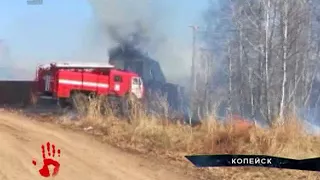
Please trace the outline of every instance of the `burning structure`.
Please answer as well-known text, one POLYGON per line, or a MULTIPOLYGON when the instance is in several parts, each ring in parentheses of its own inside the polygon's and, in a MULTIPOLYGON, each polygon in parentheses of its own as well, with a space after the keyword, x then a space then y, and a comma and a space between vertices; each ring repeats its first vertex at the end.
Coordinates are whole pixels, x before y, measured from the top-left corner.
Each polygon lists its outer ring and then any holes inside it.
MULTIPOLYGON (((167 81, 158 62, 150 57, 145 53, 144 53, 128 41, 125 41, 118 46, 109 50, 109 62, 119 69, 128 70, 135 72, 143 79, 146 89, 146 96, 148 107, 152 107, 150 105, 155 98, 160 96, 165 97, 165 99, 168 103, 170 113, 176 112, 185 114, 186 116, 187 112, 186 111, 187 103, 184 92, 184 88, 176 84, 171 83, 167 82, 167 81)), ((155 111, 155 109, 147 109, 150 111, 155 111)))

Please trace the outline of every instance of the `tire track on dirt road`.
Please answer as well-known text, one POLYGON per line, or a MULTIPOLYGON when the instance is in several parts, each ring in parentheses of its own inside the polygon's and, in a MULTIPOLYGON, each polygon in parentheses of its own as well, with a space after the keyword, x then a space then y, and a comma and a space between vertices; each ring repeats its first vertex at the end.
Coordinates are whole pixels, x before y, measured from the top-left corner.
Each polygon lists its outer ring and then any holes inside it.
POLYGON ((166 168, 161 168, 161 165, 157 166, 153 159, 146 160, 136 155, 130 154, 105 144, 100 143, 90 136, 61 128, 56 125, 37 122, 26 118, 22 116, 13 114, 6 112, 0 112, 0 180, 30 180, 43 179, 38 172, 42 163, 41 145, 49 141, 55 144, 57 149, 61 149, 61 157, 55 157, 61 164, 59 174, 53 179, 60 180, 90 180, 146 180, 191 180, 192 178, 180 173, 171 171, 166 168), (32 162, 33 157, 37 162, 37 166, 33 166, 32 162))

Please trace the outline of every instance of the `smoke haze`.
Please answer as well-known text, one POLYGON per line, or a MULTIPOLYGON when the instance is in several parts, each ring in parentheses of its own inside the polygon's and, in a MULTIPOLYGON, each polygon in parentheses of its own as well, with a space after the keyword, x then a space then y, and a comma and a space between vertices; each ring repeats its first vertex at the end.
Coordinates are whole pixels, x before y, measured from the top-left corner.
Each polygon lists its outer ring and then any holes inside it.
MULTIPOLYGON (((139 1, 127 0, 118 1, 106 0, 90 0, 95 16, 95 30, 93 34, 96 34, 97 39, 95 39, 97 43, 105 47, 105 51, 117 45, 117 44, 130 39, 136 47, 138 47, 149 54, 153 58, 159 61, 165 74, 170 81, 177 81, 190 75, 191 44, 181 43, 177 38, 165 36, 167 31, 175 27, 168 26, 169 18, 165 13, 169 13, 166 8, 165 3, 162 4, 161 1, 157 1, 143 0, 139 1)), ((185 31, 189 30, 187 26, 185 31)))

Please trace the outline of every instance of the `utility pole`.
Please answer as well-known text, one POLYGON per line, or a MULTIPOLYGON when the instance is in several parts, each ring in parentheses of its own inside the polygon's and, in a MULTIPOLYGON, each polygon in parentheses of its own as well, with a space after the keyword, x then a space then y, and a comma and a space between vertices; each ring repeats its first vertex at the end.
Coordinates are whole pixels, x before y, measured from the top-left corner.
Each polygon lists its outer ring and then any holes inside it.
POLYGON ((196 74, 195 60, 196 48, 196 33, 199 27, 194 25, 192 25, 188 27, 192 28, 192 34, 193 38, 192 45, 192 59, 191 76, 191 81, 192 83, 191 88, 191 92, 194 93, 196 85, 196 76, 195 78, 196 74))
MULTIPOLYGON (((191 79, 190 100, 190 108, 192 116, 193 117, 194 115, 192 114, 196 112, 196 110, 194 104, 195 104, 195 100, 196 82, 196 69, 195 64, 196 46, 196 33, 199 27, 194 25, 191 25, 190 28, 192 28, 192 34, 193 38, 192 45, 192 60, 191 75, 191 79)), ((189 121, 190 125, 191 123, 191 117, 189 121)))

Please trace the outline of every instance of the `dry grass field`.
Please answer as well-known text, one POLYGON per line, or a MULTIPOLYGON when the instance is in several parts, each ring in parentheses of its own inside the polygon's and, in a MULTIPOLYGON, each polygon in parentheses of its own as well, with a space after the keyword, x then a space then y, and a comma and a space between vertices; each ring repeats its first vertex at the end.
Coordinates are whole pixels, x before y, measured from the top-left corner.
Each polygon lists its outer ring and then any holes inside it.
POLYGON ((184 159, 184 155, 197 154, 258 154, 279 156, 291 158, 310 158, 320 156, 320 137, 307 134, 300 120, 294 116, 287 117, 285 124, 281 125, 274 125, 268 129, 263 129, 248 123, 240 119, 236 119, 223 124, 217 121, 213 116, 203 120, 201 125, 194 127, 184 125, 177 123, 169 123, 169 120, 162 116, 161 117, 149 116, 139 109, 133 109, 130 124, 125 120, 116 118, 110 111, 104 115, 100 113, 99 100, 93 100, 84 107, 80 104, 77 108, 80 114, 86 114, 76 118, 77 120, 70 119, 70 116, 46 117, 45 121, 51 120, 57 122, 65 127, 84 130, 88 133, 97 136, 102 141, 129 151, 164 159, 173 164, 182 168, 190 168, 190 175, 196 173, 199 178, 204 179, 289 179, 304 179, 313 180, 320 179, 320 174, 316 172, 278 169, 256 168, 219 168, 197 169, 184 159))
MULTIPOLYGON (((265 129, 246 123, 241 120, 229 121, 223 124, 215 119, 213 115, 203 120, 201 124, 195 127, 192 127, 178 123, 170 123, 170 120, 164 116, 149 116, 140 109, 136 108, 131 113, 130 122, 121 118, 114 116, 110 110, 104 114, 100 114, 100 99, 93 100, 88 103, 80 103, 77 107, 78 113, 74 116, 70 116, 70 113, 65 113, 53 115, 39 115, 41 114, 28 115, 30 119, 57 124, 67 131, 72 130, 78 134, 84 132, 100 141, 124 150, 129 154, 135 154, 146 157, 147 161, 152 161, 156 160, 159 164, 166 164, 186 170, 189 177, 197 177, 194 179, 223 179, 227 180, 232 179, 248 180, 253 179, 278 179, 289 180, 298 179, 315 180, 320 179, 319 173, 315 172, 279 169, 255 168, 217 168, 197 169, 183 157, 186 155, 195 154, 262 154, 279 156, 291 158, 310 158, 320 156, 320 137, 306 133, 299 119, 294 115, 287 117, 285 124, 281 125, 275 125, 270 128, 265 129)), ((19 112, 19 117, 24 114, 19 112)))

